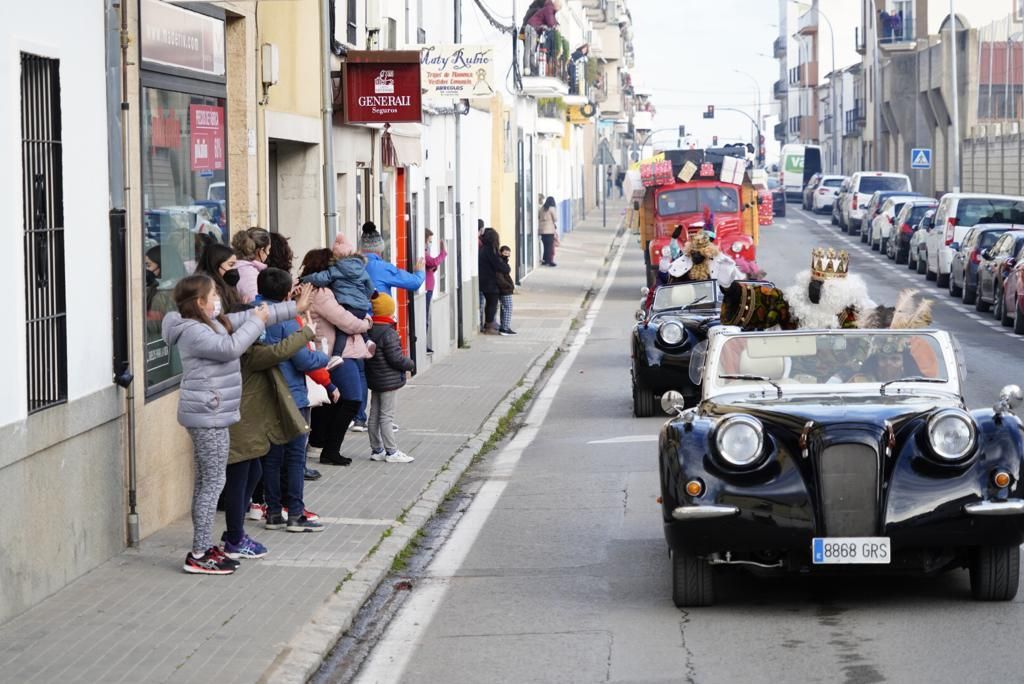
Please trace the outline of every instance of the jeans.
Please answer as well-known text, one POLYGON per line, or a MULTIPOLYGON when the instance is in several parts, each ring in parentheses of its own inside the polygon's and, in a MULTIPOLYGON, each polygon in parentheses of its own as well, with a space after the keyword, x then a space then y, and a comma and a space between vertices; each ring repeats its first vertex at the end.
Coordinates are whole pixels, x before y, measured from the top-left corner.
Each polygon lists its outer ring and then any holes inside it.
MULTIPOLYGON (((305 511, 303 497, 307 436, 303 434, 282 445, 273 445, 263 459, 263 482, 268 515, 281 513, 282 504, 287 504, 290 518, 301 516, 305 511), (282 493, 281 469, 283 464, 287 471, 287 492, 282 493)), ((308 423, 310 417, 310 408, 304 408, 299 411, 308 423)))
POLYGON ((365 371, 365 359, 352 359, 358 371, 361 385, 360 394, 358 398, 361 402, 359 410, 355 418, 357 422, 365 424, 367 421, 366 409, 368 401, 368 389, 365 371))
POLYGON ((244 537, 244 520, 254 490, 262 475, 261 459, 258 458, 228 465, 226 469, 226 479, 223 496, 224 501, 225 517, 227 529, 222 536, 222 540, 238 545, 244 537))
POLYGON ((554 264, 554 246, 555 234, 541 234, 542 248, 542 264, 554 264))
POLYGON ((368 425, 368 434, 372 452, 378 452, 384 449, 389 455, 399 450, 392 426, 397 402, 397 390, 383 392, 374 390, 372 394, 370 415, 368 425))

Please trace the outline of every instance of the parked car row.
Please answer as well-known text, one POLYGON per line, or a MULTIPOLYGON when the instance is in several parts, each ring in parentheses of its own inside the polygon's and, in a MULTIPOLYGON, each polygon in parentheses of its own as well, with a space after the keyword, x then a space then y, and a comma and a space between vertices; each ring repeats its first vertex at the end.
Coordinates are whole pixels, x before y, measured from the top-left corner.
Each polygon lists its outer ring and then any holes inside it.
POLYGON ((1018 334, 1024 334, 1024 197, 973 193, 947 193, 938 200, 913 192, 909 178, 902 174, 879 172, 860 172, 841 180, 831 206, 825 203, 836 177, 818 174, 811 178, 804 192, 804 208, 814 211, 831 211, 832 223, 849 235, 855 235, 898 265, 905 265, 981 312, 992 312, 995 318, 1018 334))

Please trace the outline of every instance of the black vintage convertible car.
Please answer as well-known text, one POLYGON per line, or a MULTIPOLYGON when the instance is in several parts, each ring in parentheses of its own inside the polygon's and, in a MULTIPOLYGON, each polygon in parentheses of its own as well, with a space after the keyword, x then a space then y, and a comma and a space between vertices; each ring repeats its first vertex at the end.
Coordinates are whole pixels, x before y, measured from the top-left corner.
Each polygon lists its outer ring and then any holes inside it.
POLYGON ((973 597, 982 600, 1010 600, 1016 595, 1019 575, 1019 546, 1024 538, 1024 486, 1021 482, 1024 447, 1021 421, 1011 412, 1023 400, 1019 386, 1006 386, 994 408, 967 411, 961 391, 964 369, 955 341, 948 333, 928 330, 847 330, 746 333, 720 325, 712 330, 705 348, 694 351, 694 367, 703 381, 702 402, 686 410, 678 393, 662 396, 662 407, 677 414, 662 427, 659 444, 662 514, 672 560, 673 600, 679 606, 711 605, 714 597, 714 574, 717 566, 738 564, 801 573, 897 571, 932 573, 959 567, 968 567, 973 597))
POLYGON ((718 324, 722 296, 715 281, 707 280, 660 286, 637 313, 637 322, 633 330, 631 345, 631 365, 633 412, 636 417, 651 417, 657 409, 656 397, 672 390, 680 393, 686 401, 695 402, 699 394, 699 384, 692 383, 689 376, 690 356, 695 346, 706 339, 708 328, 718 324))

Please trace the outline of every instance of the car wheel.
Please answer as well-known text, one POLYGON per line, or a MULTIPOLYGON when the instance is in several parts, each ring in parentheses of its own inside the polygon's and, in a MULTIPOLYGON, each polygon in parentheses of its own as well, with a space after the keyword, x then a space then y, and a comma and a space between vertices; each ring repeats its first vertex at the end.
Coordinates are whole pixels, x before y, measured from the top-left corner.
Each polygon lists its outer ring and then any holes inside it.
POLYGON ((927 275, 927 262, 926 258, 922 258, 919 253, 917 260, 915 261, 917 273, 923 275, 927 275))
POLYGON ((713 567, 704 560, 687 551, 673 549, 671 553, 672 571, 672 593, 673 603, 678 607, 689 607, 710 606, 714 603, 713 567))
POLYGON ((653 416, 655 412, 655 395, 650 389, 645 387, 634 378, 633 385, 633 410, 634 416, 640 418, 653 416))
POLYGON ((885 255, 888 259, 893 260, 895 256, 891 248, 890 239, 886 238, 882 238, 881 243, 880 249, 885 255))
POLYGON ((994 304, 994 317, 1005 327, 1011 327, 1013 324, 1013 320, 1008 314, 1005 304, 1005 293, 1000 289, 996 291, 996 296, 994 304))
POLYGON ((1024 335, 1024 312, 1022 312, 1019 299, 1019 292, 1018 295, 1018 300, 1015 306, 1015 314, 1013 322, 1013 332, 1019 335, 1024 335))
MULTIPOLYGON (((963 292, 963 287, 956 285, 956 280, 952 277, 952 273, 948 277, 948 287, 949 293, 951 297, 961 297, 963 292)), ((965 275, 965 287, 966 285, 966 273, 965 275)))
POLYGON ((949 284, 950 278, 950 274, 936 274, 935 279, 937 287, 942 288, 947 288, 949 284))
POLYGON ((834 213, 831 216, 831 224, 834 226, 838 225, 839 223, 834 213))
MULTIPOLYGON (((980 291, 976 292, 976 296, 973 303, 974 303, 976 311, 981 312, 986 312, 990 311, 991 304, 985 301, 980 291)), ((964 302, 969 304, 966 297, 965 296, 964 302)))
POLYGON ((969 569, 971 590, 974 599, 984 601, 1009 601, 1017 595, 1019 582, 1020 550, 1018 545, 1014 545, 980 547, 972 551, 969 569))
MULTIPOLYGON (((897 264, 908 264, 909 260, 909 250, 905 250, 898 247, 895 248, 894 262, 897 264)), ((908 265, 908 268, 914 268, 914 265, 908 265)))
POLYGON ((978 293, 978 287, 976 286, 972 288, 965 284, 961 291, 962 302, 967 305, 976 304, 979 298, 978 293))
POLYGON ((859 235, 861 243, 868 243, 868 234, 865 230, 862 223, 860 230, 859 235))

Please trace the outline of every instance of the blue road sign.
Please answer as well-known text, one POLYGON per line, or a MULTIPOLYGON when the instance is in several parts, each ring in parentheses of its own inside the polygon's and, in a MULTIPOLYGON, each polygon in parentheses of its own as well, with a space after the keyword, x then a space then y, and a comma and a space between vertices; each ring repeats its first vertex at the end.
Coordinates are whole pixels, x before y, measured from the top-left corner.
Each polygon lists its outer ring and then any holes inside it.
POLYGON ((911 169, 930 169, 932 166, 932 148, 913 148, 911 154, 911 169))

